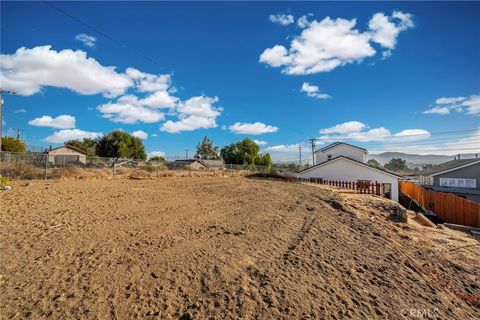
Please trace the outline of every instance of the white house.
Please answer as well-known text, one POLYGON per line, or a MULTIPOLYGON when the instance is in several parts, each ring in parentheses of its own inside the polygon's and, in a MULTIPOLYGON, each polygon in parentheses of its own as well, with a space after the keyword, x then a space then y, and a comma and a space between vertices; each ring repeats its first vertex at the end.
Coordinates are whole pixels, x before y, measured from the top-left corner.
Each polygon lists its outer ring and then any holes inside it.
POLYGON ((341 142, 335 142, 318 150, 314 152, 315 158, 315 164, 319 164, 332 159, 342 156, 346 157, 362 162, 366 162, 366 157, 368 153, 366 149, 349 144, 341 142))
POLYGON ((368 165, 365 161, 367 150, 344 143, 336 143, 315 151, 316 159, 320 161, 315 165, 300 172, 299 175, 300 178, 319 178, 325 180, 350 181, 351 182, 363 181, 376 182, 383 184, 383 189, 386 196, 395 201, 398 201, 399 193, 399 181, 400 177, 393 173, 368 165), (340 153, 345 151, 345 155, 340 153))

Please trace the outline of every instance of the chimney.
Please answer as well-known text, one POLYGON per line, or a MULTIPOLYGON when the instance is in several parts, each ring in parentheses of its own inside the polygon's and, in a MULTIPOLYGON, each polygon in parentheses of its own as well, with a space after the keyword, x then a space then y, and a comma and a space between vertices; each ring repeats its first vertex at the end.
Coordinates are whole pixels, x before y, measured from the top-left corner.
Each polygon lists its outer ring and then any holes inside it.
POLYGON ((462 155, 458 154, 458 160, 460 160, 461 156, 462 155))
POLYGON ((49 148, 50 152, 52 150, 52 146, 50 144, 49 148))

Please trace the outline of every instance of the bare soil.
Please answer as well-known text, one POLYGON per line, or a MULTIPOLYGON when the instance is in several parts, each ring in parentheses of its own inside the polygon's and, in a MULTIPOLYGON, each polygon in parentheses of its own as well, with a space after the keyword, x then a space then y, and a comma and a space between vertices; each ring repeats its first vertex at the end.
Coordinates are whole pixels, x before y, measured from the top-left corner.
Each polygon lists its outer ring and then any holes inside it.
POLYGON ((93 180, 16 182, 12 191, 0 191, 0 318, 5 319, 43 318, 64 319, 273 319, 400 319, 426 317, 444 319, 480 319, 479 297, 480 293, 479 242, 466 234, 452 230, 427 228, 413 222, 397 223, 387 218, 397 205, 391 201, 368 195, 342 194, 328 187, 269 180, 257 180, 240 177, 173 177, 145 180, 93 180))

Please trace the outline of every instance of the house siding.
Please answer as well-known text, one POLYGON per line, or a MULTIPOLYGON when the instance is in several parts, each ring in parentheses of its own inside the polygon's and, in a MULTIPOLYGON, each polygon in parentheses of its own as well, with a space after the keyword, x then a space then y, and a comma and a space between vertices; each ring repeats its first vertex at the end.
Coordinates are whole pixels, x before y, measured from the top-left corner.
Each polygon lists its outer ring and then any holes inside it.
POLYGON ((344 156, 361 162, 366 162, 366 152, 356 148, 346 145, 339 145, 324 151, 319 151, 321 150, 315 152, 315 164, 319 164, 328 161, 328 155, 331 155, 332 160, 333 159, 340 156, 344 156))
POLYGON ((370 180, 373 182, 386 183, 391 184, 391 199, 398 202, 398 182, 399 178, 358 163, 341 158, 339 158, 300 173, 299 174, 299 178, 322 178, 326 180, 356 181, 359 180, 370 180))
POLYGON ((469 166, 441 174, 433 176, 433 186, 440 186, 440 178, 447 178, 470 179, 476 179, 476 189, 480 189, 480 162, 469 166))
POLYGON ((55 163, 55 157, 58 156, 78 156, 80 162, 85 164, 86 162, 86 158, 87 158, 85 154, 79 152, 69 148, 63 147, 60 148, 48 151, 48 161, 51 163, 55 163))

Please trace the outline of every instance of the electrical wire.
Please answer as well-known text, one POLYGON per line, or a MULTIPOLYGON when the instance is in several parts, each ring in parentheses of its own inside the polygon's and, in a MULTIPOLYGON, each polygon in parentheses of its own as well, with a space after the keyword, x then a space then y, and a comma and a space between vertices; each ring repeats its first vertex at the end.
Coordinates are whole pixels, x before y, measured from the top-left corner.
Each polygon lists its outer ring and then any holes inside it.
POLYGON ((105 33, 74 16, 62 9, 48 1, 42 1, 44 4, 49 6, 59 12, 65 16, 87 28, 92 31, 100 35, 106 39, 114 43, 124 49, 126 49, 132 53, 137 55, 148 61, 157 65, 161 65, 158 62, 151 58, 134 49, 130 48, 125 44, 117 40, 105 33))

